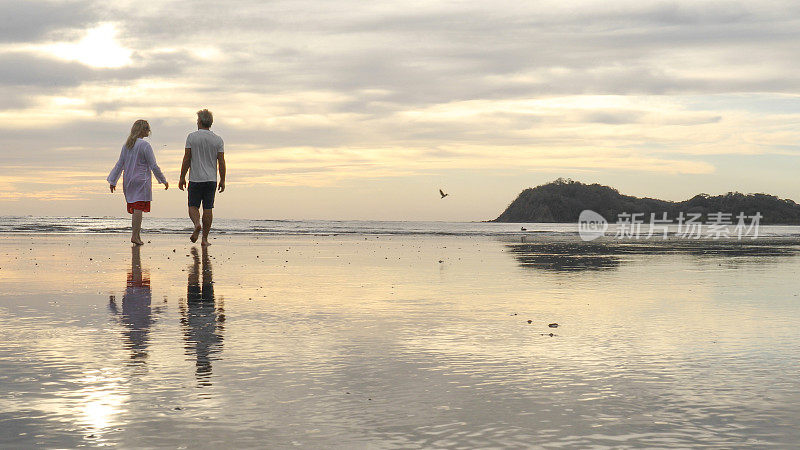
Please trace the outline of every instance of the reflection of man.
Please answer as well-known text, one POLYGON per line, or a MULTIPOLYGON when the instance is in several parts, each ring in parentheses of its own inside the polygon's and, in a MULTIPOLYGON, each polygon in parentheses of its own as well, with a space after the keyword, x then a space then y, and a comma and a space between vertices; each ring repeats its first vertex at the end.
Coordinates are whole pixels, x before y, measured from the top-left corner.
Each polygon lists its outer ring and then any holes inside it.
POLYGON ((200 385, 211 385, 209 380, 212 370, 212 355, 221 351, 224 316, 224 309, 222 303, 217 310, 213 287, 213 276, 207 248, 203 246, 202 255, 202 278, 201 274, 201 261, 196 248, 192 248, 193 263, 188 274, 186 307, 181 307, 183 316, 181 321, 184 326, 184 336, 186 343, 187 356, 194 353, 196 361, 196 375, 200 385))
MULTIPOLYGON (((148 336, 152 321, 151 316, 151 301, 152 297, 149 276, 147 272, 143 274, 141 266, 140 246, 132 246, 131 268, 128 274, 126 288, 122 301, 121 320, 126 329, 125 336, 125 347, 131 350, 131 359, 143 358, 147 356, 148 336)), ((119 314, 115 298, 111 296, 109 306, 113 314, 119 314)))

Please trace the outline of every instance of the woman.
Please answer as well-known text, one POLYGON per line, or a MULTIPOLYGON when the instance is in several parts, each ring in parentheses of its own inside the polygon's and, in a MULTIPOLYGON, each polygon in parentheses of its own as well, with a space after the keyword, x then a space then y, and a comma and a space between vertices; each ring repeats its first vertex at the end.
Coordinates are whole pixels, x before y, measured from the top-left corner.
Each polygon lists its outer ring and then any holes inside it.
POLYGON ((146 141, 141 139, 150 135, 150 127, 148 121, 140 119, 134 122, 129 136, 123 147, 118 161, 106 180, 110 183, 110 191, 113 193, 120 176, 124 170, 123 189, 127 204, 127 210, 132 216, 132 233, 131 242, 137 245, 143 245, 140 233, 143 212, 150 212, 150 203, 152 199, 152 188, 151 171, 159 182, 165 185, 165 189, 169 189, 169 184, 157 164, 151 145, 146 141))

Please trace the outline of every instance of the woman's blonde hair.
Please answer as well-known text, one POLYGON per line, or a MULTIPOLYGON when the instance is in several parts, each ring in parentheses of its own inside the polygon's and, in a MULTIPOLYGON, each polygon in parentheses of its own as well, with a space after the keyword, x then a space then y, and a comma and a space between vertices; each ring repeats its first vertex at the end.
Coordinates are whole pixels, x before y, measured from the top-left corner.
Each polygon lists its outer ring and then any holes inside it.
POLYGON ((149 136, 150 132, 150 128, 149 124, 146 120, 140 119, 135 121, 131 128, 131 130, 125 144, 125 148, 132 149, 136 142, 137 138, 149 136))

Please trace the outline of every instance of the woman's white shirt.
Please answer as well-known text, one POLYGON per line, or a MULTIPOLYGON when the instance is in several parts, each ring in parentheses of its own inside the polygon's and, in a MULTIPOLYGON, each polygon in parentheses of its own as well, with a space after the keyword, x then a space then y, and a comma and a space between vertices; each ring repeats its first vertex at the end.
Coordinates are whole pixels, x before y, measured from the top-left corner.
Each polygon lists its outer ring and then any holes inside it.
POLYGON ((152 181, 151 172, 161 184, 166 184, 167 181, 157 163, 151 145, 139 137, 131 150, 123 145, 119 159, 106 180, 115 187, 119 178, 124 171, 123 182, 123 189, 127 203, 132 203, 140 201, 152 201, 152 181))

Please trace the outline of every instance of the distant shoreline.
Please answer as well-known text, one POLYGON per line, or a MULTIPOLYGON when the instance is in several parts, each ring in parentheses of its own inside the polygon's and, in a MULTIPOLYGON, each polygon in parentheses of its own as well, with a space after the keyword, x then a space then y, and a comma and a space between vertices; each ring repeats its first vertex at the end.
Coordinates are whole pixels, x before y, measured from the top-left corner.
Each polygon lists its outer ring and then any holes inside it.
POLYGON ((513 202, 492 222, 499 223, 576 223, 581 213, 586 210, 594 211, 610 223, 615 223, 622 214, 641 214, 646 224, 651 217, 662 218, 665 213, 668 220, 676 220, 681 215, 697 215, 700 222, 707 223, 719 212, 735 223, 739 214, 751 217, 760 214, 760 225, 800 225, 800 205, 790 199, 782 199, 772 195, 759 193, 749 194, 734 192, 713 196, 706 194, 699 194, 687 200, 675 202, 645 197, 638 197, 622 194, 614 188, 598 184, 590 185, 568 179, 560 178, 550 183, 523 190, 513 202))

